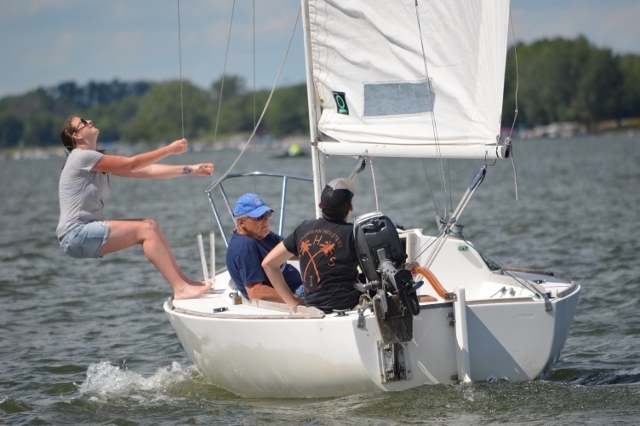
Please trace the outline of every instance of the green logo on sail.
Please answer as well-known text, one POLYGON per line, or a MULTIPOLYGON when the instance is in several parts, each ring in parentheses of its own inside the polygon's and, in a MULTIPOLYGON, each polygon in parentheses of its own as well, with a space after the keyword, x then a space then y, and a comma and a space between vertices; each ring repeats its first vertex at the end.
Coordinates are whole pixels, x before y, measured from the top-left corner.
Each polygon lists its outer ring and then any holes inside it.
POLYGON ((349 115, 349 112, 346 100, 346 96, 344 92, 335 92, 334 90, 333 95, 336 103, 337 111, 340 114, 349 115))

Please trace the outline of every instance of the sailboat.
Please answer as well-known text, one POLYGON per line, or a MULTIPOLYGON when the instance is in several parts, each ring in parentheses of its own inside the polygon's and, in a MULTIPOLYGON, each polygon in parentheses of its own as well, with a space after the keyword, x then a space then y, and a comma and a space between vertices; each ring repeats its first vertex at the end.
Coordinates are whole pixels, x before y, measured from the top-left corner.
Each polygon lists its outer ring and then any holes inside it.
MULTIPOLYGON (((456 209, 440 218, 437 236, 424 235, 421 229, 397 229, 392 220, 393 210, 384 206, 354 219, 354 231, 364 282, 358 285, 364 297, 354 310, 325 313, 312 307, 291 308, 283 304, 242 299, 224 268, 215 274, 215 289, 196 300, 167 300, 163 307, 181 343, 198 370, 214 384, 243 397, 301 398, 332 397, 383 391, 400 391, 424 385, 500 380, 527 381, 546 377, 558 360, 569 333, 581 285, 561 275, 546 271, 501 267, 488 261, 463 234, 458 219, 487 172, 483 166, 473 178, 456 209)), ((484 162, 510 158, 511 144, 499 137, 507 43, 509 0, 429 0, 394 2, 378 0, 301 0, 309 105, 312 178, 267 172, 238 173, 224 176, 207 188, 210 204, 226 244, 220 209, 210 194, 219 189, 230 212, 231 206, 223 188, 226 180, 258 175, 282 181, 280 233, 283 225, 287 185, 293 179, 311 181, 316 206, 325 182, 326 157, 347 156, 359 159, 350 174, 353 179, 370 159, 378 157, 475 159, 484 162)))

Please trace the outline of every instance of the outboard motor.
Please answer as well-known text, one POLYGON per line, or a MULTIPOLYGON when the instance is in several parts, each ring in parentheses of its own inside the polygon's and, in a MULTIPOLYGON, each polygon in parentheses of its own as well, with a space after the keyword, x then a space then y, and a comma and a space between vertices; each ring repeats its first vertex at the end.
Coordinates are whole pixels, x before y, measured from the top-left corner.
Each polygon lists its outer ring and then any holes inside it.
POLYGON ((407 309, 412 315, 418 315, 420 310, 416 290, 422 285, 422 281, 416 283, 412 278, 411 272, 403 268, 407 257, 396 229, 390 219, 379 212, 373 212, 357 218, 354 225, 354 231, 356 247, 361 268, 367 279, 367 284, 359 284, 355 286, 363 293, 374 289, 380 297, 385 317, 388 310, 387 297, 386 292, 399 295, 403 310, 407 309))

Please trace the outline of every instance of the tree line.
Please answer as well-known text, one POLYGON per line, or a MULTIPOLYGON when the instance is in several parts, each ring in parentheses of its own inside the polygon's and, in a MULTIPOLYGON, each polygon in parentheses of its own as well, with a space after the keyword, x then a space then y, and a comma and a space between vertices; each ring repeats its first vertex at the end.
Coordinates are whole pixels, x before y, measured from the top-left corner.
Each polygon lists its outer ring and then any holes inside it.
MULTIPOLYGON (((217 80, 206 91, 187 81, 174 81, 158 83, 113 81, 106 83, 91 82, 84 86, 66 82, 52 88, 40 88, 22 95, 0 98, 0 148, 20 146, 33 147, 59 144, 58 134, 65 119, 73 114, 93 119, 100 127, 102 141, 155 142, 182 136, 183 119, 185 138, 210 141, 230 135, 252 131, 268 98, 269 91, 248 91, 241 76, 227 76, 217 80)), ((528 127, 562 121, 574 121, 591 128, 600 121, 640 117, 640 55, 616 55, 609 49, 597 48, 582 36, 575 39, 544 39, 529 44, 519 43, 508 50, 502 120, 504 128, 510 126, 515 114, 517 84, 518 124, 528 127)), ((277 89, 258 132, 277 138, 293 134, 308 134, 308 111, 306 88, 303 84, 277 89)))
MULTIPOLYGON (((0 148, 19 146, 28 147, 59 145, 59 132, 65 120, 72 114, 92 119, 100 127, 101 141, 154 142, 180 138, 184 126, 184 136, 192 140, 212 140, 216 137, 252 131, 268 98, 269 91, 248 92, 245 88, 244 80, 238 76, 228 76, 213 83, 209 90, 204 90, 187 81, 173 81, 158 83, 142 82, 124 83, 117 80, 107 83, 89 83, 82 87, 73 82, 66 82, 52 88, 40 88, 23 95, 0 98, 0 148)), ((297 133, 308 132, 308 120, 305 84, 277 89, 271 101, 271 107, 262 122, 259 132, 277 137, 297 133)))
POLYGON ((631 54, 621 55, 614 54, 610 49, 596 48, 583 36, 570 40, 561 38, 545 39, 529 44, 520 43, 510 48, 507 58, 502 119, 503 126, 511 126, 515 114, 516 96, 516 84, 518 88, 517 97, 518 112, 517 123, 529 127, 557 122, 577 122, 592 130, 598 122, 609 120, 620 121, 625 118, 640 117, 640 56, 631 54))

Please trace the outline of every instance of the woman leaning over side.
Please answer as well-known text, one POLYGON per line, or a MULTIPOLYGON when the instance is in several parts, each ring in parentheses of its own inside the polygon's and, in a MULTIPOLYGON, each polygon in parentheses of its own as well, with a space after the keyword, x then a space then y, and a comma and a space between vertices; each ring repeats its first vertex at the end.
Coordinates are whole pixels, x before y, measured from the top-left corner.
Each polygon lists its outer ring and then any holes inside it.
POLYGON ((172 178, 193 174, 197 176, 211 176, 214 167, 212 163, 188 165, 168 165, 156 163, 167 156, 187 152, 187 139, 177 140, 166 146, 130 157, 105 154, 96 150, 99 129, 89 120, 73 116, 66 121, 60 134, 61 140, 68 153, 67 161, 63 167, 59 183, 60 219, 56 233, 64 252, 75 258, 97 258, 141 243, 146 256, 170 284, 173 289, 175 299, 195 298, 207 292, 212 285, 189 279, 179 268, 169 245, 158 224, 153 219, 122 219, 104 220, 104 202, 110 194, 110 173, 122 177, 163 179, 172 178))

